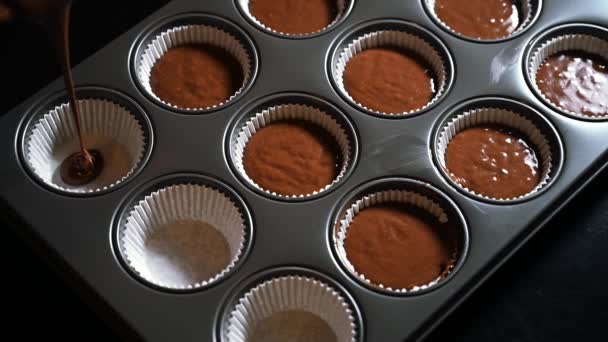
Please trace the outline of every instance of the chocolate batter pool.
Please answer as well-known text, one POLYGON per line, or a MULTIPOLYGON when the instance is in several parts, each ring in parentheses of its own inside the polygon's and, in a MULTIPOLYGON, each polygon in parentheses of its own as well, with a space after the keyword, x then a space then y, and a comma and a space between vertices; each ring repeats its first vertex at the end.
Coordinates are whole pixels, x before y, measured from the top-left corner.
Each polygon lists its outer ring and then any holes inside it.
POLYGON ((309 122, 295 121, 274 122, 258 131, 250 140, 246 146, 244 153, 243 160, 245 171, 249 177, 265 190, 273 191, 282 195, 293 195, 310 194, 321 189, 330 184, 336 179, 341 169, 342 157, 338 144, 330 134, 320 127, 309 122))
POLYGON ((543 95, 550 101, 557 106, 568 111, 588 116, 608 116, 608 61, 598 56, 578 51, 566 51, 549 57, 541 66, 537 72, 536 79, 537 86, 543 95))
POLYGON ((288 34, 308 34, 319 31, 330 25, 335 20, 337 11, 335 0, 283 0, 279 1, 273 0, 251 0, 249 4, 249 8, 252 15, 258 20, 266 26, 276 31, 288 34))
POLYGON ((355 101, 375 111, 393 114, 398 114, 420 109, 432 101, 436 91, 435 86, 435 77, 430 66, 421 58, 407 51, 388 47, 386 48, 374 48, 363 51, 352 58, 346 66, 343 77, 346 91, 355 101))
POLYGON ((435 12, 437 16, 453 30, 467 37, 479 39, 497 39, 506 37, 516 31, 522 20, 520 12, 516 1, 510 0, 436 0, 435 5, 435 12))
POLYGON ((150 81, 153 93, 164 101, 181 108, 206 108, 221 104, 226 101, 240 89, 244 81, 243 69, 237 59, 227 51, 219 47, 205 44, 190 44, 169 49, 157 62, 152 69, 150 81))
POLYGON ((92 149, 88 149, 88 152, 92 158, 93 162, 91 167, 84 154, 80 152, 73 153, 65 159, 63 161, 60 166, 60 178, 67 184, 73 186, 79 186, 89 184, 101 174, 104 166, 104 160, 100 151, 92 149))
POLYGON ((491 197, 501 199, 515 198, 531 192, 539 183, 541 179, 538 165, 537 152, 526 142, 526 138, 520 133, 508 127, 495 125, 487 125, 467 129, 457 134, 449 144, 445 156, 447 169, 451 177, 461 185, 477 193, 491 197))
POLYGON ((363 210, 356 216, 349 227, 345 241, 345 248, 347 257, 358 273, 365 275, 373 284, 379 284, 396 289, 409 289, 413 287, 427 284, 440 277, 447 275, 455 261, 457 249, 459 245, 456 230, 448 224, 442 224, 428 212, 410 205, 398 203, 370 207, 363 210))

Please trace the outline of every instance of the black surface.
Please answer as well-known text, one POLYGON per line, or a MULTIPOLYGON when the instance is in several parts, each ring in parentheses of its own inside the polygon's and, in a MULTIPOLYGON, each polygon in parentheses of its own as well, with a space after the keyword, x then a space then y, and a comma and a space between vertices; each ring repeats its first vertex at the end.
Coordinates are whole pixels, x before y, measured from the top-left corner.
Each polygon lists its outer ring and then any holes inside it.
MULTIPOLYGON (((563 341, 581 340, 602 341, 606 339, 604 323, 608 318, 608 296, 603 292, 608 283, 608 274, 605 264, 608 258, 608 174, 604 173, 521 251, 459 309, 431 336, 429 340, 484 341, 563 341)), ((92 336, 107 340, 117 339, 92 313, 11 230, 3 227, 5 234, 2 258, 7 266, 3 275, 3 295, 4 309, 12 314, 5 327, 5 334, 14 333, 24 340, 44 335, 48 338, 71 340, 89 340, 92 336), (32 328, 23 330, 23 324, 32 328)), ((42 32, 24 23, 0 26, 0 41, 4 45, 0 56, 2 100, 0 112, 5 112, 59 75, 42 32), (18 76, 19 67, 27 69, 27 76, 24 80, 18 76)), ((73 49, 75 62, 84 58, 127 29, 164 2, 150 1, 135 6, 112 0, 99 4, 77 4, 75 10, 73 49), (115 4, 122 4, 120 12, 110 8, 115 4)))

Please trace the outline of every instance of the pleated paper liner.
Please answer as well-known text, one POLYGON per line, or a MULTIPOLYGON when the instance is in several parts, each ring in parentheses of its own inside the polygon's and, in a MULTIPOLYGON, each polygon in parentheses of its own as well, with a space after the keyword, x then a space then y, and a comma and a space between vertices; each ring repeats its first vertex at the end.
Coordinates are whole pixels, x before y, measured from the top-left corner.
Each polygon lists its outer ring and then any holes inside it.
POLYGON ((556 142, 551 142, 549 137, 533 122, 524 116, 508 109, 487 107, 470 110, 457 115, 441 127, 435 148, 436 155, 440 166, 448 176, 449 172, 446 166, 445 156, 448 146, 451 141, 458 133, 470 128, 486 124, 495 124, 511 128, 524 135, 526 139, 533 147, 537 154, 541 176, 539 184, 530 192, 514 198, 495 198, 484 194, 480 194, 454 181, 457 186, 477 198, 507 202, 526 198, 536 193, 549 184, 552 179, 556 162, 552 153, 553 149, 551 144, 556 142))
POLYGON ((352 162, 353 147, 345 128, 331 115, 326 112, 311 105, 303 104, 284 104, 270 107, 256 114, 244 123, 241 127, 235 139, 231 141, 230 153, 234 164, 237 171, 245 181, 260 191, 270 195, 282 198, 306 198, 326 191, 336 184, 344 177, 352 162), (342 155, 342 162, 339 173, 333 182, 311 193, 295 195, 286 195, 274 192, 263 188, 250 178, 245 169, 243 162, 244 153, 248 143, 255 134, 263 128, 276 122, 288 122, 291 121, 303 121, 308 122, 325 130, 334 138, 342 155))
POLYGON ((275 34, 287 37, 306 37, 321 33, 337 25, 346 15, 354 0, 335 0, 337 13, 333 21, 328 25, 320 30, 310 32, 302 34, 287 33, 278 31, 267 25, 262 22, 251 13, 250 6, 251 0, 236 0, 236 2, 244 16, 264 30, 275 34))
MULTIPOLYGON (((552 106, 555 110, 563 112, 574 117, 585 119, 593 118, 600 119, 607 119, 608 115, 598 116, 588 116, 581 113, 576 113, 563 108, 559 105, 548 99, 538 87, 536 80, 537 73, 542 64, 550 57, 556 54, 567 51, 584 52, 596 55, 608 61, 608 40, 589 34, 565 34, 547 40, 531 52, 527 66, 527 70, 528 76, 531 81, 530 83, 533 89, 544 101, 552 106)), ((606 102, 608 106, 608 98, 606 102)))
POLYGON ((392 29, 380 30, 364 34, 353 40, 344 47, 339 53, 338 57, 334 62, 334 67, 332 68, 333 78, 338 90, 348 99, 362 109, 381 115, 392 116, 405 116, 422 111, 436 102, 443 96, 447 89, 449 81, 449 71, 446 65, 447 62, 441 54, 428 42, 416 34, 404 31, 397 30, 392 29), (374 110, 356 101, 348 92, 345 86, 343 76, 349 61, 358 54, 371 48, 393 47, 411 53, 421 58, 431 67, 437 83, 435 93, 432 99, 425 105, 407 112, 397 113, 388 113, 374 110))
POLYGON ((222 341, 227 342, 260 342, 264 340, 263 336, 280 334, 289 341, 296 339, 303 333, 294 318, 296 314, 307 314, 318 320, 322 320, 329 329, 323 329, 323 333, 319 331, 306 331, 305 333, 315 335, 319 338, 328 338, 322 341, 352 342, 356 341, 357 324, 351 307, 342 295, 326 283, 309 277, 297 275, 288 275, 273 278, 257 285, 243 295, 231 310, 223 326, 222 341))
POLYGON ((514 2, 521 14, 520 19, 521 21, 515 30, 511 33, 505 36, 494 39, 483 39, 475 37, 471 37, 463 34, 452 28, 439 17, 436 12, 436 0, 423 0, 428 13, 442 26, 447 30, 458 36, 474 40, 485 42, 497 42, 517 35, 532 25, 534 19, 541 10, 541 0, 518 0, 514 2))
POLYGON ((128 267, 146 281, 164 289, 177 290, 198 289, 214 283, 231 271, 243 253, 247 235, 246 231, 247 225, 244 214, 239 207, 230 197, 214 187, 203 185, 184 183, 164 187, 149 194, 131 208, 119 228, 119 250, 128 267))
POLYGON ((79 140, 76 125, 69 104, 61 104, 40 118, 26 134, 25 139, 24 158, 35 175, 45 184, 55 189, 69 193, 84 194, 93 194, 115 187, 132 175, 142 161, 148 143, 141 125, 134 115, 122 106, 109 100, 93 99, 80 99, 78 103, 83 136, 87 149, 99 150, 104 160, 104 167, 100 175, 90 183, 80 186, 67 185, 62 179, 60 173, 60 167, 65 158, 74 153, 80 151, 79 140))
MULTIPOLYGON (((335 236, 335 249, 340 260, 345 267, 354 277, 375 288, 395 294, 414 294, 418 292, 432 288, 438 284, 443 280, 451 273, 462 256, 464 252, 463 250, 454 250, 453 260, 444 272, 428 283, 418 285, 408 288, 393 288, 371 279, 357 270, 355 266, 350 262, 345 246, 345 241, 347 237, 349 228, 353 221, 360 212, 368 208, 385 204, 403 204, 417 208, 427 212, 437 219, 440 224, 446 224, 452 219, 451 215, 437 202, 428 197, 413 190, 396 189, 392 190, 385 190, 368 193, 355 200, 341 215, 338 221, 337 230, 335 236)), ((465 239, 462 235, 460 238, 465 239)))
POLYGON ((200 24, 196 25, 185 25, 179 26, 166 30, 155 37, 148 45, 143 52, 140 58, 136 62, 136 78, 146 93, 153 98, 167 106, 176 109, 194 112, 213 109, 226 104, 236 98, 245 88, 251 80, 253 72, 252 58, 242 42, 231 34, 221 29, 211 25, 200 24), (241 64, 243 75, 243 83, 238 90, 225 101, 208 107, 200 108, 182 108, 174 104, 165 101, 155 94, 152 88, 150 79, 153 68, 160 58, 172 48, 192 44, 204 44, 218 47, 224 50, 233 56, 241 64))

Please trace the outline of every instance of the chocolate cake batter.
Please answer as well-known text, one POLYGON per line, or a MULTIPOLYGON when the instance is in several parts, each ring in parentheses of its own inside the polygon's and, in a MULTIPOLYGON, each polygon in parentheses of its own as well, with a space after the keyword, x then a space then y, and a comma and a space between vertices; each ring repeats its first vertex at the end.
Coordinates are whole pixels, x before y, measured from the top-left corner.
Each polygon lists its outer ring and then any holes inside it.
POLYGON ((65 159, 63 161, 60 166, 60 175, 62 180, 67 184, 73 186, 81 186, 90 183, 100 175, 104 165, 104 160, 101 153, 97 150, 91 149, 87 151, 92 159, 93 163, 91 165, 90 161, 85 159, 85 155, 81 152, 77 152, 72 154, 65 159))
POLYGON ((243 159, 244 168, 248 176, 262 188, 283 195, 295 195, 310 194, 321 189, 330 184, 336 179, 341 169, 342 157, 338 144, 332 136, 322 128, 309 122, 295 121, 274 122, 255 133, 246 146, 243 159))
POLYGON ((457 134, 449 144, 445 156, 447 169, 451 177, 461 185, 480 194, 499 199, 507 199, 522 196, 532 191, 539 183, 541 179, 536 152, 526 141, 525 137, 520 133, 508 127, 493 125, 486 125, 467 129, 457 134))
MULTIPOLYGON (((68 91, 70 102, 70 108, 72 112, 78 135, 80 147, 80 151, 70 155, 63 161, 60 167, 60 174, 64 183, 74 186, 78 186, 88 184, 98 177, 103 169, 103 158, 100 152, 95 150, 88 150, 85 145, 81 127, 79 111, 77 104, 77 100, 73 78, 71 69, 69 47, 69 23, 71 8, 71 1, 55 1, 51 2, 40 2, 41 7, 36 7, 36 11, 44 14, 46 18, 46 23, 62 64, 65 84, 68 91)), ((31 5, 33 6, 38 3, 34 2, 31 5)))
POLYGON ((278 32, 289 34, 310 34, 321 30, 328 26, 335 20, 337 12, 336 0, 283 0, 279 1, 273 0, 251 0, 249 4, 249 9, 251 14, 264 25, 278 32))
POLYGON ((608 116, 608 61, 598 56, 578 51, 566 51, 550 57, 543 63, 537 72, 536 79, 537 86, 544 96, 554 104, 568 111, 589 116, 608 116))
POLYGON ((318 316, 306 311, 300 310, 291 310, 289 311, 279 312, 259 322, 253 330, 252 335, 247 341, 252 342, 338 342, 336 335, 327 323, 318 316))
POLYGON ((439 19, 445 23, 453 30, 467 37, 479 39, 497 39, 506 37, 516 31, 522 20, 519 8, 516 1, 512 0, 436 0, 435 5, 435 12, 439 19))
POLYGON ((409 52, 392 48, 372 48, 359 53, 350 60, 346 66, 343 77, 345 89, 352 98, 357 102, 372 110, 392 114, 398 114, 420 109, 431 102, 436 92, 435 85, 435 77, 430 66, 421 58, 409 52))
POLYGON ((161 100, 181 108, 206 108, 218 105, 228 100, 240 89, 244 82, 244 76, 242 67, 236 58, 226 50, 216 46, 205 44, 192 44, 171 48, 159 59, 151 71, 151 84, 152 90, 161 100))
POLYGON ((447 274, 455 262, 459 241, 455 229, 448 224, 442 224, 431 214, 414 206, 400 203, 375 206, 363 209, 354 219, 349 227, 345 241, 345 248, 347 257, 358 273, 364 275, 374 284, 397 289, 408 289, 427 284, 447 274))

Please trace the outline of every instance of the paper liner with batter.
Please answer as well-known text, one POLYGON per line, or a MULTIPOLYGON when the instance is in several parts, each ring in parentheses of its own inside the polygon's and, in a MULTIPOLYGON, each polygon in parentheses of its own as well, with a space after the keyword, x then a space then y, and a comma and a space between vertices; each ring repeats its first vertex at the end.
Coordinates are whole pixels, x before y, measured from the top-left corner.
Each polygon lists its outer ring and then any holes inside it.
POLYGON ((75 121, 69 104, 62 104, 41 117, 26 134, 25 141, 25 159, 36 176, 45 184, 58 190, 70 193, 88 193, 92 194, 115 187, 132 175, 142 161, 147 145, 146 137, 140 123, 133 114, 120 105, 108 100, 94 99, 82 99, 78 101, 82 132, 86 148, 100 151, 104 161, 104 166, 101 174, 90 183, 79 186, 73 186, 65 183, 62 179, 60 173, 60 167, 65 158, 72 154, 80 151, 79 139, 75 121))
POLYGON ((545 134, 532 121, 521 115, 507 109, 495 108, 479 108, 481 109, 470 110, 456 116, 447 123, 440 131, 435 148, 438 161, 445 174, 451 174, 446 165, 445 156, 449 143, 457 134, 465 129, 486 124, 495 124, 505 126, 511 128, 524 135, 534 148, 537 154, 541 175, 541 179, 538 185, 529 193, 513 198, 496 198, 478 193, 454 181, 457 186, 476 197, 487 199, 502 201, 512 201, 528 197, 537 192, 551 182, 554 160, 552 154, 551 143, 545 134))
POLYGON ((275 196, 285 198, 303 198, 312 196, 323 192, 327 190, 337 183, 343 178, 352 162, 352 151, 351 142, 345 128, 334 118, 329 114, 313 106, 301 104, 287 104, 270 107, 256 114, 244 123, 240 129, 236 138, 231 141, 230 153, 237 172, 250 184, 262 192, 275 196), (295 121, 293 120, 309 122, 327 131, 335 140, 339 148, 342 155, 342 164, 338 175, 332 183, 312 193, 295 195, 290 196, 277 193, 263 188, 247 175, 243 162, 244 153, 247 145, 255 133, 274 122, 287 121, 295 121))
POLYGON ((330 24, 323 28, 323 29, 303 34, 298 34, 286 33, 275 30, 273 28, 269 27, 264 24, 253 15, 250 10, 250 0, 237 0, 237 4, 248 19, 266 31, 285 36, 290 37, 304 37, 322 32, 332 27, 342 20, 346 14, 348 2, 346 1, 354 1, 352 0, 336 0, 336 4, 337 14, 334 20, 330 24))
POLYGON ((415 34, 403 31, 393 30, 382 30, 365 34, 349 43, 340 53, 335 63, 335 67, 332 75, 339 91, 347 98, 358 106, 364 109, 381 115, 402 116, 418 112, 423 110, 433 104, 441 98, 447 89, 449 78, 446 62, 437 50, 429 43, 415 34), (368 49, 377 48, 381 47, 392 47, 413 53, 421 58, 429 64, 433 71, 437 82, 437 89, 433 99, 424 106, 407 112, 397 113, 389 113, 373 110, 358 102, 349 94, 345 86, 343 76, 349 61, 358 54, 368 49))
MULTIPOLYGON (((436 0, 423 0, 429 12, 437 22, 439 22, 444 28, 457 35, 463 37, 480 41, 496 41, 506 39, 515 35, 521 32, 530 26, 534 17, 534 11, 535 7, 532 3, 533 0, 522 0, 517 3, 519 12, 521 11, 523 19, 521 23, 518 26, 516 30, 506 36, 494 39, 482 39, 465 35, 453 29, 446 23, 437 15, 435 10, 436 0)), ((540 4, 536 4, 537 8, 540 4)), ((541 9, 536 9, 537 12, 541 9)))
POLYGON ((608 61, 608 41, 592 35, 584 34, 566 34, 547 40, 539 46, 531 53, 527 66, 527 71, 533 90, 549 104, 553 106, 556 110, 561 111, 573 116, 586 119, 593 118, 608 118, 608 115, 602 116, 588 116, 583 114, 570 111, 563 108, 549 100, 538 87, 536 81, 537 72, 544 62, 550 57, 561 52, 570 51, 580 51, 599 56, 608 61))
POLYGON ((381 283, 375 283, 364 274, 358 272, 354 265, 349 261, 347 252, 345 248, 345 241, 347 237, 349 227, 357 215, 364 209, 387 203, 400 203, 413 206, 428 212, 442 224, 447 223, 450 218, 442 206, 436 202, 425 196, 414 191, 402 190, 385 190, 366 195, 355 201, 341 216, 335 237, 335 247, 338 255, 341 261, 350 273, 364 282, 374 287, 390 292, 398 294, 413 293, 430 288, 436 285, 445 278, 454 267, 458 260, 459 256, 455 256, 454 260, 449 266, 448 270, 427 284, 422 284, 409 288, 394 288, 388 287, 381 283))
POLYGON ((137 80, 148 94, 155 99, 167 106, 177 109, 189 111, 199 111, 212 109, 223 105, 231 101, 239 95, 251 80, 253 67, 251 57, 242 42, 229 33, 223 30, 212 26, 204 25, 184 25, 167 30, 158 35, 148 45, 140 57, 136 62, 136 76, 137 80), (183 46, 189 44, 206 44, 219 47, 231 54, 241 64, 243 75, 243 84, 229 99, 223 102, 212 106, 201 108, 183 108, 165 101, 157 96, 153 91, 150 80, 153 67, 164 54, 173 47, 183 46))

